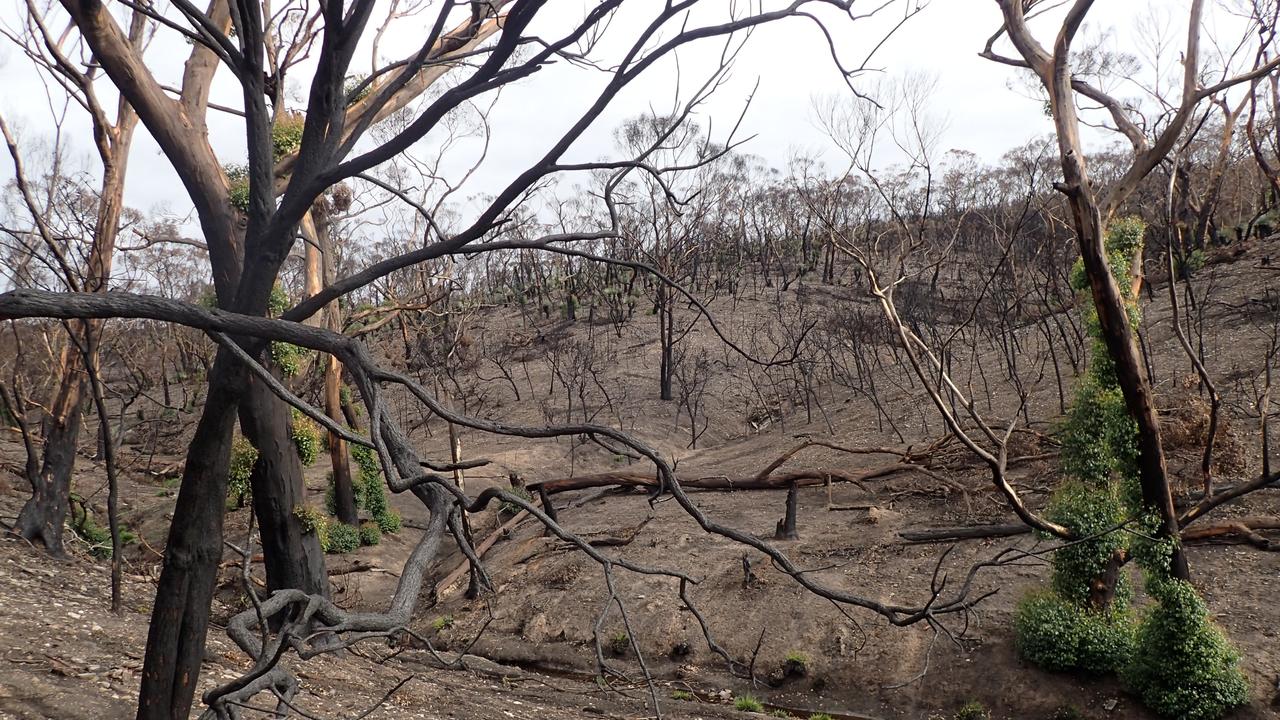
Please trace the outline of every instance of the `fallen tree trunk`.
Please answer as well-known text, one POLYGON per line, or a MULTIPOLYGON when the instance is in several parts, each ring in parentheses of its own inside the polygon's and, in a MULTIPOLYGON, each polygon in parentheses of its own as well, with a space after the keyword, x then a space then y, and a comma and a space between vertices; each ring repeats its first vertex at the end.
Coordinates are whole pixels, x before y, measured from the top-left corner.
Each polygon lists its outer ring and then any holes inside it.
POLYGON ((1181 533, 1183 541, 1201 540, 1236 535, 1255 547, 1266 550, 1275 549, 1278 545, 1256 531, 1280 529, 1280 518, 1263 516, 1247 516, 1249 517, 1233 518, 1214 525, 1186 529, 1181 533))
POLYGON ((954 540, 979 539, 1014 536, 1031 532, 1031 528, 1027 525, 1022 523, 1012 523, 995 525, 948 527, 913 530, 907 530, 899 532, 899 536, 905 540, 912 542, 927 543, 954 540))
MULTIPOLYGON (((829 479, 833 482, 845 482, 857 484, 867 480, 887 476, 899 472, 924 469, 912 463, 893 463, 859 473, 853 473, 819 468, 774 474, 762 477, 758 475, 746 477, 710 476, 694 478, 677 478, 684 489, 743 490, 769 490, 788 489, 793 483, 800 487, 823 486, 829 479)), ((599 487, 624 486, 652 488, 658 484, 655 476, 632 473, 606 472, 530 483, 526 486, 531 490, 542 490, 549 494, 599 487)))

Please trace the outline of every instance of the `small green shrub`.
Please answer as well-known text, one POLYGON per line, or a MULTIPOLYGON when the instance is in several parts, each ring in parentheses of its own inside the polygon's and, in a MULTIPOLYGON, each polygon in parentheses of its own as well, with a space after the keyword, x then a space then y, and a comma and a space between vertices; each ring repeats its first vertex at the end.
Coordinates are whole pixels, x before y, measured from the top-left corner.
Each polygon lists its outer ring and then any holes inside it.
POLYGON ((450 615, 444 615, 436 618, 432 623, 432 627, 434 631, 439 632, 452 626, 454 622, 454 618, 450 615))
POLYGON ((785 657, 783 668, 784 672, 788 675, 805 675, 808 669, 808 657, 803 653, 796 651, 789 651, 785 657))
POLYGON ((684 690, 676 689, 671 692, 671 698, 675 700, 689 702, 693 701, 697 698, 692 693, 684 690))
POLYGON ((1215 720, 1231 709, 1247 702, 1249 694, 1247 681, 1238 666, 1239 656, 1220 630, 1210 620, 1204 603, 1190 584, 1180 580, 1170 579, 1154 583, 1150 589, 1159 602, 1143 616, 1137 631, 1136 648, 1131 661, 1121 672, 1122 679, 1147 707, 1164 716, 1181 720, 1215 720))
POLYGON ((616 655, 624 655, 631 646, 631 642, 629 636, 624 632, 619 632, 609 638, 608 647, 611 652, 616 655))
POLYGON ((251 486, 250 479, 259 454, 257 449, 245 437, 237 436, 232 442, 228 474, 228 481, 227 502, 229 507, 236 508, 243 507, 251 498, 251 486))
POLYGON ((1031 592, 1019 603, 1015 615, 1015 634, 1017 648, 1023 657, 1046 670, 1055 671, 1079 670, 1089 674, 1105 674, 1121 667, 1133 649, 1133 627, 1130 613, 1117 603, 1108 611, 1096 611, 1075 606, 1052 591, 1031 592))
POLYGON ((296 451, 300 460, 305 467, 313 464, 319 456, 322 443, 322 432, 320 426, 312 419, 294 408, 291 414, 290 433, 296 451))
POLYGON ((376 522, 370 521, 362 521, 359 527, 359 541, 361 546, 375 546, 380 544, 382 534, 381 529, 376 522))
POLYGON ((782 718, 790 718, 793 716, 786 711, 781 709, 776 709, 768 713, 769 717, 782 718))
MULTIPOLYGON (((505 515, 516 515, 524 509, 521 505, 511 501, 504 500, 499 507, 499 512, 505 515)), ((529 491, 523 488, 509 488, 506 492, 516 496, 527 502, 532 502, 532 496, 529 491)))
POLYGON ((354 527, 341 522, 332 522, 328 524, 327 542, 323 548, 326 553, 335 554, 344 554, 356 550, 360 545, 360 538, 359 531, 354 527))
POLYGON ((954 720, 990 720, 990 714, 986 707, 981 703, 977 701, 969 701, 960 707, 954 715, 954 720))
POLYGON ((735 710, 746 712, 762 712, 764 708, 762 703, 756 698, 750 695, 743 695, 735 698, 734 703, 735 710))
POLYGON ((393 534, 400 531, 402 524, 402 519, 399 513, 393 510, 387 510, 375 516, 374 520, 383 534, 393 534))
POLYGON ((826 713, 816 713, 809 716, 808 720, 833 720, 832 716, 826 713))
MULTIPOLYGON (((82 501, 71 502, 72 516, 72 529, 75 534, 86 542, 92 555, 100 559, 108 559, 112 557, 112 539, 110 530, 108 526, 100 525, 82 501)), ((120 530, 121 547, 137 541, 137 537, 134 533, 123 527, 120 530)))

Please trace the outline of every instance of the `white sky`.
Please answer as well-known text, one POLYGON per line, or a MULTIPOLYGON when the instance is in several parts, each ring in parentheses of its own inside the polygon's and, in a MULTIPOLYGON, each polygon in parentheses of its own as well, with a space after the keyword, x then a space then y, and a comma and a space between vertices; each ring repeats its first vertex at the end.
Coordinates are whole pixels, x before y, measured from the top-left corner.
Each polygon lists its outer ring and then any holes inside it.
MULTIPOLYGON (((1014 146, 1052 130, 1039 102, 1010 87, 1017 70, 977 57, 985 42, 999 23, 999 11, 992 0, 935 0, 886 44, 870 65, 886 72, 866 74, 856 82, 867 87, 879 77, 923 71, 939 78, 930 111, 947 121, 941 149, 962 148, 992 161, 1014 146)), ((756 82, 760 85, 741 134, 758 136, 743 149, 782 169, 796 151, 830 157, 829 165, 842 165, 813 119, 812 98, 848 91, 831 61, 827 45, 812 24, 794 18, 757 31, 740 56, 730 80, 700 114, 718 129, 729 128, 756 82)), ((487 162, 459 196, 494 192, 543 152, 594 95, 591 90, 599 76, 580 69, 561 67, 540 72, 505 91, 491 115, 494 136, 487 162)), ((48 137, 50 112, 42 80, 22 54, 6 43, 0 50, 0 109, 27 143, 48 137)), ((191 206, 171 166, 141 128, 130 162, 125 202, 144 211, 161 208, 183 214, 191 206)), ((666 62, 630 88, 573 151, 571 159, 594 159, 612 153, 612 131, 622 120, 650 109, 671 108, 675 66, 666 62)), ((1184 16, 1185 0, 1098 2, 1085 31, 1094 35, 1109 32, 1115 45, 1141 52, 1156 34, 1140 18, 1184 16)), ((855 64, 881 36, 885 22, 853 24, 839 19, 831 23, 842 59, 855 64)), ((240 119, 220 114, 211 125, 212 143, 226 162, 243 162, 243 129, 240 119)), ((156 42, 146 57, 163 80, 175 84, 189 46, 171 37, 156 42)), ((680 55, 685 86, 703 80, 720 47, 708 42, 680 55)), ((580 16, 586 0, 552 0, 548 24, 580 16)), ((214 101, 239 106, 239 91, 224 71, 215 85, 214 101)), ((90 170, 97 164, 86 134, 72 131, 72 148, 90 170)), ((403 29, 406 42, 420 36, 422 24, 409 21, 403 29)), ((17 2, 0 11, 0 21, 13 28, 17 2)), ((0 183, 13 176, 7 155, 0 160, 0 183)), ((88 127, 83 115, 73 108, 69 128, 88 127)), ((623 37, 628 16, 621 15, 610 32, 623 37)), ((889 8, 882 20, 888 20, 901 9, 889 8)), ((1175 51, 1181 37, 1171 35, 1175 51)))

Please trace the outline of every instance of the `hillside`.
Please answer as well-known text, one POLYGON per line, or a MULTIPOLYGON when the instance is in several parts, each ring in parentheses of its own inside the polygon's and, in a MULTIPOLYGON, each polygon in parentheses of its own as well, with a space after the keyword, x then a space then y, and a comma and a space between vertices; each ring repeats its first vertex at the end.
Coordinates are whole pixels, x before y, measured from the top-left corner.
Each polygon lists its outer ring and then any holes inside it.
MULTIPOLYGON (((465 575, 422 600, 414 630, 442 651, 479 656, 473 672, 438 669, 424 647, 395 651, 373 640, 354 653, 297 664, 304 685, 298 706, 325 718, 356 715, 407 675, 415 677, 369 718, 648 717, 642 672, 653 674, 669 717, 740 717, 716 693, 752 694, 796 717, 926 718, 978 700, 1000 719, 1049 718, 1071 706, 1087 717, 1152 718, 1112 680, 1091 681, 1043 672, 1019 659, 1012 642, 1011 610, 1023 592, 1045 582, 1047 563, 1031 553, 1048 545, 1027 534, 946 544, 905 542, 900 531, 1013 522, 984 468, 945 435, 936 413, 887 345, 878 347, 880 387, 835 383, 813 369, 762 365, 733 352, 701 320, 680 343, 686 353, 706 359, 704 374, 677 385, 677 400, 658 400, 656 319, 640 311, 623 325, 522 316, 509 307, 481 308, 467 318, 468 352, 446 383, 456 408, 524 426, 587 420, 624 428, 674 461, 680 478, 752 478, 810 438, 849 449, 915 451, 910 464, 882 451, 853 454, 824 446, 805 447, 782 467, 836 480, 798 488, 798 538, 775 543, 814 580, 883 602, 922 603, 934 581, 958 589, 971 567, 1016 546, 1019 559, 977 571, 968 596, 981 599, 968 613, 897 629, 871 613, 837 606, 805 591, 756 551, 703 531, 675 501, 649 503, 643 491, 596 488, 553 495, 561 524, 611 558, 679 570, 698 580, 689 592, 715 643, 759 677, 756 684, 728 672, 670 578, 616 571, 612 596, 599 564, 542 531, 540 524, 489 509, 470 518, 477 540, 497 534, 484 559, 497 593, 474 600, 464 597, 465 575), (604 691, 590 680, 597 673, 597 636, 606 663, 624 676, 604 691), (691 386, 698 405, 691 421, 680 391, 691 386), (669 699, 674 689, 693 693, 695 705, 669 699), (628 631, 611 596, 626 606, 628 631), (803 656, 803 673, 786 665, 803 656)), ((126 440, 123 518, 144 541, 128 548, 124 615, 108 613, 107 568, 77 545, 66 562, 49 560, 8 536, 0 544, 1 716, 126 718, 136 692, 151 592, 174 492, 166 479, 181 459, 181 433, 157 449, 141 431, 126 440)), ((1272 600, 1280 557, 1230 535, 1189 549, 1194 578, 1217 620, 1241 650, 1253 700, 1233 718, 1274 717, 1280 671, 1280 610, 1272 600)), ((845 317, 875 315, 859 288, 802 283, 785 291, 761 287, 743 301, 723 298, 709 304, 724 334, 758 359, 777 357, 790 341, 827 342, 845 317)), ((1205 268, 1204 352, 1223 389, 1242 390, 1264 349, 1265 333, 1239 310, 1280 280, 1258 264, 1257 250, 1205 268)), ((514 472, 527 484, 600 473, 649 473, 645 465, 578 436, 540 441, 462 431, 462 456, 491 461, 465 475, 468 493, 507 483, 514 472)), ((1152 359, 1175 474, 1188 494, 1196 487, 1204 411, 1171 325, 1163 286, 1144 307, 1144 337, 1152 359)), ((1041 359, 1023 378, 1029 427, 1015 438, 1012 481, 1039 505, 1058 481, 1052 432, 1059 413, 1059 389, 1033 326, 1016 331, 1026 356, 1041 359)), ((414 497, 392 498, 409 526, 380 545, 329 559, 336 599, 346 608, 378 608, 390 594, 423 512, 414 497)), ((768 540, 785 512, 785 490, 693 491, 697 507, 723 524, 768 540)), ((1222 484, 1244 480, 1258 473, 1257 425, 1242 399, 1228 405, 1219 452, 1222 484)), ((971 360, 988 417, 1002 426, 1020 410, 1009 379, 996 376, 1002 350, 992 343, 971 360)), ((7 436, 0 444, 0 517, 13 518, 23 501, 21 444, 7 436)), ((406 398, 392 397, 416 443, 437 460, 449 458, 445 424, 421 418, 406 398)), ((249 666, 215 626, 202 680, 207 686, 249 666)), ((235 552, 228 550, 214 617, 219 623, 244 606, 235 552)), ((103 503, 103 469, 83 447, 74 489, 96 507, 103 503)), ((1224 517, 1280 516, 1280 496, 1268 490, 1222 510, 1224 517)), ((327 469, 323 460, 307 472, 314 504, 322 505, 327 469)), ((228 540, 242 542, 248 511, 234 510, 228 518, 228 540)), ((441 581, 460 564, 456 552, 437 562, 432 577, 441 581)), ((380 352, 395 358, 395 342, 385 340, 380 352)))

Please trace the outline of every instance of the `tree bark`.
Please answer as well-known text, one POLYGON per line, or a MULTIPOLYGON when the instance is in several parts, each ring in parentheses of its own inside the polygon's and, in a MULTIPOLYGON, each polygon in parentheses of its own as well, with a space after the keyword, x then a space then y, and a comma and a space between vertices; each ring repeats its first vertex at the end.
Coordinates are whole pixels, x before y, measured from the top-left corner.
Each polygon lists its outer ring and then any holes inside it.
POLYGON ((244 434, 258 450, 258 458, 251 475, 253 509, 258 522, 264 558, 268 592, 290 588, 328 597, 328 583, 324 568, 323 552, 315 532, 305 532, 295 510, 307 505, 301 465, 290 432, 291 408, 256 377, 246 379, 246 392, 240 406, 240 422, 244 434))
POLYGON ((137 714, 138 720, 172 720, 189 716, 204 653, 210 605, 222 552, 223 521, 231 440, 240 390, 247 381, 247 371, 227 350, 219 350, 210 373, 209 391, 202 415, 188 452, 168 538, 149 629, 137 714))

